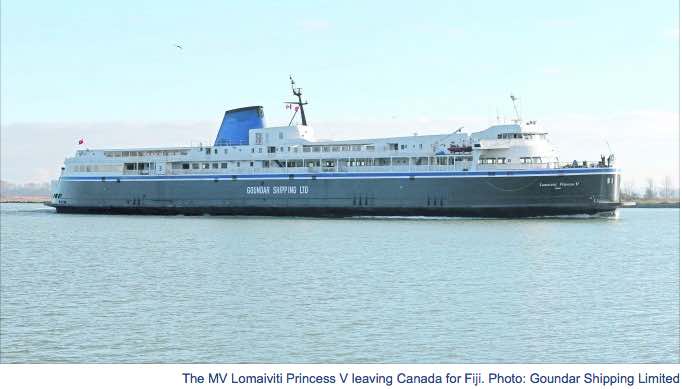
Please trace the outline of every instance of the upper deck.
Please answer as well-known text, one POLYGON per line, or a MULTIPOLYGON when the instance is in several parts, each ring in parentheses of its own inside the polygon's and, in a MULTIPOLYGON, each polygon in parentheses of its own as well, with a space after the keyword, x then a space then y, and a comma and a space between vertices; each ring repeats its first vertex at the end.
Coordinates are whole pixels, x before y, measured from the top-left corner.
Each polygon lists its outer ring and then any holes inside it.
POLYGON ((560 162, 551 144, 547 141, 546 132, 514 124, 494 126, 470 135, 457 131, 445 134, 336 141, 319 141, 314 138, 312 128, 305 126, 272 127, 249 130, 249 144, 167 148, 81 150, 65 161, 64 174, 68 176, 151 175, 186 175, 280 173, 371 172, 404 172, 554 169, 564 167, 593 167, 611 165, 605 161, 594 163, 560 162))

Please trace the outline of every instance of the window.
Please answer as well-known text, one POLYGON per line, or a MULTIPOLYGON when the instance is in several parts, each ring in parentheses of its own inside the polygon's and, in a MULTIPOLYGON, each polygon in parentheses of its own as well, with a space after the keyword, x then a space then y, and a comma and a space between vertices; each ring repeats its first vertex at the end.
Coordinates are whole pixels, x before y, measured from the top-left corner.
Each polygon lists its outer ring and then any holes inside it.
POLYGON ((263 138, 262 133, 256 133, 255 136, 255 144, 259 145, 263 144, 263 138))
POLYGON ((228 166, 229 165, 225 162, 223 162, 222 164, 221 162, 221 167, 222 169, 226 169, 228 166))
POLYGON ((182 169, 186 170, 189 169, 190 165, 189 163, 183 163, 182 165, 182 169))
POLYGON ((208 163, 203 163, 202 165, 203 169, 208 169, 210 168, 210 164, 208 163))
POLYGON ((219 164, 217 163, 213 163, 212 166, 213 169, 217 169, 219 168, 219 164))
POLYGON ((284 139, 284 135, 283 132, 279 132, 279 138, 280 140, 284 139))
POLYGON ((240 167, 240 162, 236 162, 237 167, 240 167))
POLYGON ((214 149, 214 154, 217 154, 218 152, 218 150, 216 149, 214 149))
POLYGON ((252 160, 250 163, 251 168, 252 167, 254 166, 254 162, 252 160))
POLYGON ((136 164, 134 163, 125 163, 125 170, 129 170, 128 171, 132 170, 136 170, 136 164))
POLYGON ((192 169, 199 169, 199 164, 197 163, 193 163, 192 165, 192 169))
POLYGON ((211 153, 211 149, 207 147, 206 150, 206 154, 210 154, 211 153))

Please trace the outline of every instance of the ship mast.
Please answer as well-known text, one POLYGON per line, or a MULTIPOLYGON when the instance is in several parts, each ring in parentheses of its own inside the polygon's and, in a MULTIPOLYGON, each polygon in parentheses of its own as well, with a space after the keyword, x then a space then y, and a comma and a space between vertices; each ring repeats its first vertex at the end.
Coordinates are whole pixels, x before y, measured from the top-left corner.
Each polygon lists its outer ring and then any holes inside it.
POLYGON ((516 101, 519 99, 512 94, 511 93, 510 97, 512 101, 514 109, 516 115, 516 119, 512 120, 515 124, 519 124, 522 121, 517 108, 516 101))
MULTIPOLYGON (((298 98, 298 102, 284 102, 290 104, 297 104, 299 108, 301 113, 302 125, 307 126, 306 117, 304 111, 304 105, 308 104, 307 99, 304 103, 302 100, 302 92, 301 88, 296 88, 292 75, 290 75, 290 80, 292 88, 292 94, 298 98)), ((293 122, 293 116, 292 119, 293 122)))

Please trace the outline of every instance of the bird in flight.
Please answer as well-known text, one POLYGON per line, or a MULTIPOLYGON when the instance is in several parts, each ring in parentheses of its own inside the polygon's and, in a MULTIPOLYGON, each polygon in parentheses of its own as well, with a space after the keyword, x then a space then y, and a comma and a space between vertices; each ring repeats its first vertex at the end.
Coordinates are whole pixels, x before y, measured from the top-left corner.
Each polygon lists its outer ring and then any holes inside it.
POLYGON ((182 50, 183 48, 181 45, 176 43, 174 46, 179 49, 182 50))

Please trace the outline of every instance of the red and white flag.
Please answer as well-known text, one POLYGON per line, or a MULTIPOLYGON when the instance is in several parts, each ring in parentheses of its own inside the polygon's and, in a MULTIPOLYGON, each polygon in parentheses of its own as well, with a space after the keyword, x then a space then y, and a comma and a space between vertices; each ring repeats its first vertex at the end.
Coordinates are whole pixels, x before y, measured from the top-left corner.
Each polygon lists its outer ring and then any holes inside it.
POLYGON ((80 145, 84 144, 84 139, 82 138, 81 137, 78 141, 78 145, 80 145))

